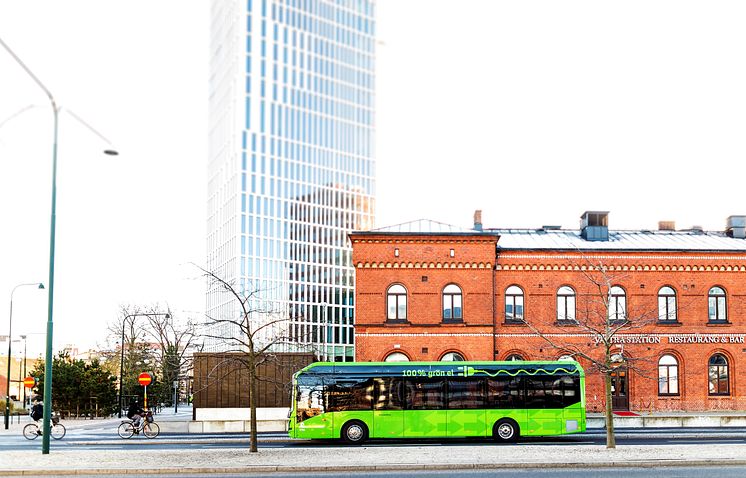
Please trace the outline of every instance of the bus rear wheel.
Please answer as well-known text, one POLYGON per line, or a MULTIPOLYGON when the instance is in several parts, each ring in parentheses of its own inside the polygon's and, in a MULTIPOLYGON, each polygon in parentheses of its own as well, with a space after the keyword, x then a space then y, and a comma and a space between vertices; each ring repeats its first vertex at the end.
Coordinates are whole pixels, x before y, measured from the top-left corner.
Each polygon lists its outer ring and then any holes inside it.
POLYGON ((520 433, 517 423, 511 419, 502 419, 495 423, 493 430, 493 435, 494 439, 500 442, 512 442, 516 441, 520 433))
POLYGON ((355 420, 346 423, 342 428, 341 433, 341 437, 344 442, 348 444, 357 445, 361 444, 367 440, 368 436, 368 428, 363 422, 355 420))

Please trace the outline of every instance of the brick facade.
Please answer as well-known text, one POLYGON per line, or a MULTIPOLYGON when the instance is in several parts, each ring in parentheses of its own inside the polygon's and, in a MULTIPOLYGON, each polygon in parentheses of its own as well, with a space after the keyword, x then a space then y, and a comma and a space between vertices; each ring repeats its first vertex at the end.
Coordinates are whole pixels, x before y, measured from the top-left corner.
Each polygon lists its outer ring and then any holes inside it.
MULTIPOLYGON (((613 351, 622 354, 626 361, 617 371, 626 376, 625 393, 617 393, 616 408, 636 411, 746 409, 746 380, 739 378, 746 359, 746 239, 730 239, 744 243, 741 250, 718 251, 666 250, 542 250, 500 248, 500 233, 475 231, 458 233, 355 232, 351 236, 356 274, 356 361, 382 361, 393 352, 401 352, 411 361, 438 361, 448 352, 457 352, 468 360, 504 360, 515 353, 527 360, 557 359, 566 353, 556 346, 578 346, 586 353, 600 358, 605 350, 588 328, 607 322, 604 303, 610 284, 623 289, 628 323, 617 334, 613 351), (721 354, 728 362, 727 392, 720 395, 709 393, 708 362, 714 354, 721 354), (463 320, 452 324, 442 318, 443 289, 450 283, 461 288, 463 320), (679 382, 668 384, 678 393, 668 395, 658 394, 659 361, 665 354, 675 357, 679 382), (406 321, 387 320, 387 289, 397 283, 406 289, 406 321), (727 320, 713 323, 708 316, 708 295, 714 285, 725 291, 727 320), (573 289, 576 322, 558 320, 557 292, 564 285, 573 289), (506 291, 510 286, 517 286, 522 294, 524 323, 506 320, 506 291), (659 293, 664 286, 675 290, 676 320, 659 320, 659 293), (593 281, 604 283, 600 289, 593 281)), ((587 374, 587 410, 602 410, 604 402, 602 377, 587 360, 579 359, 587 374)))

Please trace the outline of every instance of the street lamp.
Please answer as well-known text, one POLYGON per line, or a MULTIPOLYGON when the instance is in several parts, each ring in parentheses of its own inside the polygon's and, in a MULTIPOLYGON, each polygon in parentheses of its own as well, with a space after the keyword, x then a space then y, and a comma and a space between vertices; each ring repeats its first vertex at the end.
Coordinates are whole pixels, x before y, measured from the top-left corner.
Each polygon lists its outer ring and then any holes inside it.
POLYGON ((134 318, 140 316, 165 316, 166 320, 170 318, 170 314, 166 313, 136 313, 125 316, 122 322, 122 331, 120 345, 121 353, 120 362, 119 385, 118 410, 118 418, 122 417, 123 382, 123 372, 124 350, 125 326, 127 322, 127 319, 131 319, 132 326, 134 326, 134 318))
MULTIPOLYGON (((23 341, 24 345, 23 362, 22 375, 22 379, 25 379, 27 370, 26 371, 27 363, 27 351, 26 344, 27 335, 19 335, 23 341)), ((25 408, 27 404, 26 399, 26 388, 24 385, 23 390, 23 402, 25 408)))
MULTIPOLYGON (((60 109, 51 93, 44 85, 1 38, 0 43, 33 80, 45 93, 51 104, 54 118, 53 139, 52 170, 51 217, 50 226, 49 282, 48 297, 48 318, 47 322, 44 383, 42 454, 49 454, 51 423, 52 364, 53 358, 53 315, 54 269, 56 215, 56 186, 57 166, 58 118, 60 109)), ((109 155, 118 154, 114 149, 108 149, 103 152, 109 155)), ((84 122, 86 126, 90 127, 84 122)))
POLYGON ((18 287, 27 286, 37 286, 38 289, 44 289, 44 285, 41 283, 24 283, 16 285, 11 291, 10 306, 9 325, 8 334, 7 377, 6 397, 5 418, 4 424, 6 431, 9 427, 10 405, 10 379, 11 369, 10 365, 11 361, 12 327, 13 299, 13 294, 18 287))

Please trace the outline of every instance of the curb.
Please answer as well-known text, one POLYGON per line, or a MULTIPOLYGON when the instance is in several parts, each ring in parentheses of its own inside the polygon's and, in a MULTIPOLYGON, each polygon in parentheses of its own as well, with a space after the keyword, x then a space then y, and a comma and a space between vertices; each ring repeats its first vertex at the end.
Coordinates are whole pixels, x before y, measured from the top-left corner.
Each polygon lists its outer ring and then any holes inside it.
POLYGON ((49 468, 34 470, 4 470, 3 476, 36 476, 41 474, 68 475, 96 474, 105 475, 140 475, 163 474, 235 474, 258 473, 300 473, 339 472, 371 472, 375 471, 450 470, 532 469, 549 468, 567 469, 572 468, 593 468, 597 469, 620 468, 655 468, 663 466, 671 467, 724 466, 746 466, 746 460, 738 460, 724 461, 720 458, 710 460, 656 460, 596 462, 592 463, 582 462, 541 463, 437 464, 362 465, 318 466, 308 466, 260 465, 249 467, 190 467, 180 468, 174 467, 146 469, 125 468, 121 469, 55 469, 49 468))

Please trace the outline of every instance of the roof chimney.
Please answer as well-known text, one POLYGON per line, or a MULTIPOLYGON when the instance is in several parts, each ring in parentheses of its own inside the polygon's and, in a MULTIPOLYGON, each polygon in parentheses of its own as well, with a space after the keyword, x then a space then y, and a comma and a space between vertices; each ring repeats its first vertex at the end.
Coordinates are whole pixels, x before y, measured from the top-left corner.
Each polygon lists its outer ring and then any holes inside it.
POLYGON ((675 231, 675 221, 659 221, 658 224, 658 229, 661 231, 675 231))
POLYGON ((581 221, 580 225, 582 238, 588 241, 608 241, 608 211, 586 211, 581 217, 581 221))
POLYGON ((742 239, 746 238, 746 216, 742 215, 735 215, 727 217, 726 230, 726 235, 730 236, 730 237, 742 239))
POLYGON ((474 220, 474 226, 473 228, 478 231, 482 231, 483 230, 482 223, 482 211, 480 210, 475 210, 474 215, 473 222, 474 220))

